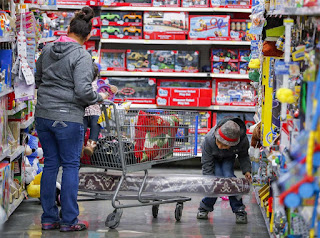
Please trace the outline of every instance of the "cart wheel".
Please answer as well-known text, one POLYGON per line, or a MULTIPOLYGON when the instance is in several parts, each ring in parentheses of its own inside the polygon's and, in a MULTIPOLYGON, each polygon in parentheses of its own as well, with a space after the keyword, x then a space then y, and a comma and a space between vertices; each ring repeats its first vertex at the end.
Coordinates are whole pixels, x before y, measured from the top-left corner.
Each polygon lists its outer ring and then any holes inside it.
POLYGON ((175 213, 175 217, 176 221, 180 221, 182 216, 183 204, 184 203, 177 203, 176 206, 175 213))
POLYGON ((118 227, 120 222, 121 217, 123 212, 122 209, 116 209, 111 213, 109 214, 106 220, 105 225, 106 226, 112 229, 114 229, 118 227))
POLYGON ((61 206, 61 194, 60 196, 61 192, 60 189, 56 188, 56 202, 57 206, 61 206))
POLYGON ((157 218, 158 216, 159 209, 159 205, 153 205, 152 208, 152 214, 154 218, 157 218))

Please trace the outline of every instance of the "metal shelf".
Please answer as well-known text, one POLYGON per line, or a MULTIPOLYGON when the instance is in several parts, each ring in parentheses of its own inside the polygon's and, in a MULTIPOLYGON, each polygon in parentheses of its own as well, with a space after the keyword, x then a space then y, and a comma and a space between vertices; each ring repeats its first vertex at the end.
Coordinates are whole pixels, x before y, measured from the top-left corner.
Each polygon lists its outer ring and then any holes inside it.
POLYGON ((9 205, 9 208, 6 220, 8 220, 8 219, 11 215, 18 207, 22 202, 27 195, 27 192, 26 191, 22 191, 22 192, 19 198, 14 200, 12 204, 9 205))
POLYGON ((20 111, 26 108, 27 107, 26 103, 22 103, 20 104, 15 108, 11 110, 7 110, 7 113, 9 116, 14 115, 20 111))
POLYGON ((176 109, 180 109, 181 111, 181 108, 188 110, 199 110, 197 111, 204 110, 223 111, 231 111, 250 112, 255 112, 256 108, 252 106, 246 106, 248 107, 240 106, 223 106, 213 105, 209 107, 172 107, 158 106, 155 104, 131 104, 130 108, 133 109, 176 109))
POLYGON ((2 97, 14 91, 13 88, 8 88, 10 89, 5 89, 1 92, 0 93, 0 97, 2 97))
POLYGON ((224 74, 204 73, 189 73, 169 72, 146 72, 126 71, 101 71, 100 75, 103 76, 109 76, 107 77, 116 76, 121 76, 142 77, 181 77, 206 78, 210 77, 215 78, 239 79, 249 79, 249 76, 246 74, 224 74))
POLYGON ((293 7, 286 7, 286 8, 279 10, 273 10, 268 12, 267 15, 274 16, 284 15, 293 16, 320 16, 320 7, 303 7, 299 8, 293 7))
POLYGON ((178 45, 176 44, 183 45, 232 45, 245 46, 249 46, 251 45, 251 41, 224 41, 204 40, 159 40, 133 39, 101 39, 101 43, 129 44, 149 44, 170 45, 178 45))
POLYGON ((39 41, 39 44, 42 43, 54 41, 58 38, 54 36, 53 37, 43 38, 42 37, 39 41))
POLYGON ((1 156, 0 154, 0 163, 3 159, 7 158, 10 152, 10 148, 8 148, 4 150, 2 154, 1 156))
POLYGON ((34 121, 34 117, 29 118, 27 121, 21 123, 20 127, 21 129, 25 129, 29 127, 34 121))
POLYGON ((79 10, 86 6, 87 5, 57 5, 58 9, 72 9, 79 10))
POLYGON ((44 5, 34 4, 30 4, 28 5, 29 9, 33 9, 46 10, 58 10, 58 9, 57 5, 44 5))
POLYGON ((15 41, 15 37, 14 36, 10 36, 8 37, 0 37, 0 41, 1 43, 4 42, 14 42, 15 41))
POLYGON ((12 154, 7 156, 9 159, 10 157, 10 162, 11 162, 16 159, 19 155, 23 153, 25 150, 24 146, 18 146, 18 147, 12 154))
POLYGON ((251 8, 246 9, 242 8, 223 8, 215 7, 213 8, 209 7, 203 8, 189 7, 140 7, 124 6, 116 7, 112 6, 108 7, 106 6, 101 8, 101 10, 107 10, 128 11, 167 11, 172 12, 170 11, 189 12, 213 12, 211 13, 218 12, 225 12, 223 13, 230 12, 247 13, 251 13, 251 8))

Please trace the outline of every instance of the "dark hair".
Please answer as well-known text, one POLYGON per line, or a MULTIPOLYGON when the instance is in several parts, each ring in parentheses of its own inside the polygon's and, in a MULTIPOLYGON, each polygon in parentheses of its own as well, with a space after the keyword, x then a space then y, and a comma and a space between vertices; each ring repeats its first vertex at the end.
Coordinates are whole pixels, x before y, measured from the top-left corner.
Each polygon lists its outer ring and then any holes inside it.
POLYGON ((83 7, 80 11, 75 13, 75 15, 71 21, 70 24, 70 28, 69 32, 75 34, 83 40, 87 39, 86 38, 90 33, 92 28, 92 24, 91 20, 94 16, 94 12, 92 8, 88 7, 83 7))
POLYGON ((93 63, 93 66, 94 76, 93 80, 95 80, 99 74, 99 68, 96 63, 93 63))

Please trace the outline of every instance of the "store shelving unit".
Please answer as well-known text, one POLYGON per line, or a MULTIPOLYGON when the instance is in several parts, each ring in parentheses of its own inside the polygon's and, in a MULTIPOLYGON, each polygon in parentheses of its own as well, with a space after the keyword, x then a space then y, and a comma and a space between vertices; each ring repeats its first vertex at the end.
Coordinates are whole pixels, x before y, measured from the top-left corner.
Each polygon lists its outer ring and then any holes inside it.
POLYGON ((26 108, 27 107, 26 103, 21 103, 21 104, 17 106, 17 107, 11 110, 7 110, 7 115, 11 116, 12 115, 13 115, 26 108))
POLYGON ((6 148, 3 152, 1 156, 0 154, 0 162, 9 156, 10 150, 10 148, 6 148))
POLYGON ((202 78, 206 78, 210 77, 214 78, 218 78, 239 79, 249 79, 248 75, 246 74, 224 74, 204 73, 193 73, 165 72, 145 72, 125 71, 101 71, 100 75, 103 76, 107 77, 124 76, 128 76, 135 77, 133 76, 150 77, 185 77, 202 78))
POLYGON ((12 204, 9 205, 9 208, 7 216, 5 220, 5 221, 8 220, 8 219, 10 216, 17 208, 22 202, 27 195, 27 192, 26 191, 22 191, 20 196, 19 198, 14 200, 12 204))
POLYGON ((29 118, 28 120, 21 123, 20 126, 21 129, 25 129, 29 127, 34 121, 34 117, 29 118))
POLYGON ((0 97, 2 97, 14 91, 13 88, 8 88, 10 89, 5 89, 1 92, 0 93, 0 97))
POLYGON ((136 39, 138 40, 130 39, 101 39, 101 43, 105 43, 112 44, 110 43, 121 44, 141 44, 162 45, 231 45, 246 46, 250 46, 251 42, 249 41, 223 41, 203 40, 156 40, 136 39))
MULTIPOLYGON (((256 108, 253 106, 227 106, 213 105, 209 107, 184 107, 184 109, 193 110, 204 110, 223 111, 232 111, 251 112, 255 112, 256 108)), ((173 106, 168 107, 162 106, 158 106, 155 104, 132 104, 130 107, 130 108, 135 109, 180 109, 181 111, 181 107, 171 107, 173 106)))
POLYGON ((106 10, 127 11, 163 11, 172 12, 176 11, 185 12, 204 12, 215 13, 228 12, 247 13, 251 13, 251 8, 246 8, 248 9, 242 8, 229 8, 209 7, 205 8, 185 7, 137 7, 127 6, 117 7, 109 6, 111 7, 106 6, 105 7, 101 7, 101 10, 106 10))
POLYGON ((320 14, 320 7, 303 7, 299 8, 293 7, 287 7, 282 10, 273 10, 268 12, 267 14, 271 16, 289 15, 290 16, 319 16, 320 14))
POLYGON ((10 159, 10 163, 11 162, 14 160, 21 154, 25 151, 25 147, 23 146, 18 146, 18 147, 13 153, 8 155, 8 156, 6 157, 10 159))

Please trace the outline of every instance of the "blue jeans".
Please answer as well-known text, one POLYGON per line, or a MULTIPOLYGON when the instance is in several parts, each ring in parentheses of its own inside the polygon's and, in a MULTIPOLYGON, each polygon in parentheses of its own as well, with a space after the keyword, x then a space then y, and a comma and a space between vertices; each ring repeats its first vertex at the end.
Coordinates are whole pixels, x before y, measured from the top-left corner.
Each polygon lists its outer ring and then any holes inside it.
POLYGON ((79 179, 80 156, 83 143, 83 136, 84 132, 83 125, 79 123, 58 121, 55 121, 42 118, 36 118, 36 129, 38 133, 39 139, 43 149, 44 155, 44 167, 41 182, 41 193, 40 197, 43 210, 41 221, 43 223, 50 223, 59 222, 65 225, 72 225, 77 223, 78 221, 79 210, 77 202, 77 198, 79 179), (62 220, 60 221, 58 208, 55 201, 56 195, 56 181, 60 165, 63 169, 61 188, 61 206, 62 220))
MULTIPOLYGON (((236 177, 234 174, 234 165, 235 159, 225 159, 227 160, 223 160, 220 162, 215 162, 214 167, 215 165, 214 171, 215 169, 215 176, 220 177, 236 177)), ((217 200, 217 197, 204 197, 200 203, 199 211, 209 211, 209 212, 213 211, 213 207, 217 200)), ((243 210, 246 208, 245 207, 240 196, 229 196, 229 200, 231 208, 234 213, 238 212, 239 210, 243 210)))
POLYGON ((100 130, 100 125, 98 123, 99 116, 95 115, 91 116, 85 116, 84 119, 84 132, 86 133, 88 126, 90 129, 90 134, 89 139, 94 140, 92 141, 97 141, 99 136, 100 130))

